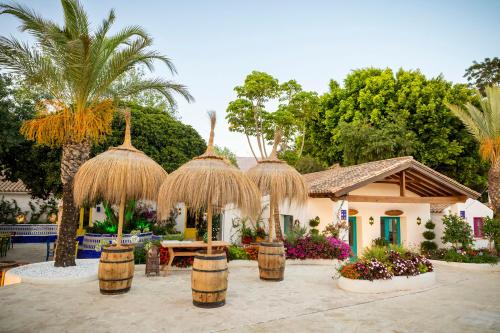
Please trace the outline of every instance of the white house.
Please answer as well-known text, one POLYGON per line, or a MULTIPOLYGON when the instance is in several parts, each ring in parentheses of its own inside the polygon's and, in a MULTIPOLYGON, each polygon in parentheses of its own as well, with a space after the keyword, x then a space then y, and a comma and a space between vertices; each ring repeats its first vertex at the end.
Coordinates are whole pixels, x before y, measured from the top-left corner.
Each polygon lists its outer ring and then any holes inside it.
MULTIPOLYGON (((473 225, 476 220, 476 235, 480 235, 479 218, 492 215, 492 210, 477 201, 478 193, 422 164, 410 157, 401 157, 346 167, 336 166, 328 170, 304 175, 309 187, 309 199, 304 207, 289 207, 286 203, 280 206, 282 232, 285 232, 295 220, 299 220, 303 225, 307 225, 309 220, 317 216, 321 219, 320 230, 330 223, 344 221, 350 226, 342 237, 351 244, 354 252, 359 253, 366 247, 371 245, 374 239, 381 237, 391 242, 417 248, 423 240, 422 234, 425 230, 425 222, 432 218, 436 224, 436 242, 440 243, 443 228, 439 214, 448 213, 462 214, 473 225), (436 205, 443 206, 441 212, 437 213, 435 209, 436 205)), ((231 207, 227 207, 223 214, 220 238, 226 241, 234 240, 233 221, 240 216, 239 211, 231 207)), ((475 246, 484 246, 484 241, 478 238, 475 246)), ((269 212, 265 211, 263 215, 265 224, 269 212)), ((263 207, 267 203, 264 197, 263 207)))
POLYGON ((493 210, 484 204, 474 199, 467 199, 465 203, 458 203, 450 205, 443 204, 431 206, 431 216, 432 220, 436 225, 435 231, 436 235, 436 242, 440 247, 444 245, 441 240, 443 233, 443 224, 440 222, 445 215, 454 214, 463 217, 470 224, 474 237, 474 247, 479 248, 484 248, 488 247, 488 240, 483 237, 482 228, 484 217, 493 217, 493 210))

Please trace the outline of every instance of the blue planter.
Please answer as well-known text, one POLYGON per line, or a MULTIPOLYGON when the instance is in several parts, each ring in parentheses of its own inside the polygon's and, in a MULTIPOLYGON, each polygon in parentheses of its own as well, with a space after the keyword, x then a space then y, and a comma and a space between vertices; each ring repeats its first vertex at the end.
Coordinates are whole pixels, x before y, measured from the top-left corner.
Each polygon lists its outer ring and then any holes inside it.
MULTIPOLYGON (((78 258, 84 259, 91 258, 100 258, 101 252, 100 250, 96 251, 96 245, 100 244, 101 240, 104 240, 110 243, 118 237, 116 235, 108 234, 104 234, 86 233, 83 238, 83 240, 78 250, 78 258)), ((139 240, 136 244, 140 246, 145 242, 153 239, 153 233, 151 232, 137 234, 139 240)), ((133 243, 131 239, 133 235, 129 234, 124 234, 122 237, 122 244, 131 244, 133 243)))

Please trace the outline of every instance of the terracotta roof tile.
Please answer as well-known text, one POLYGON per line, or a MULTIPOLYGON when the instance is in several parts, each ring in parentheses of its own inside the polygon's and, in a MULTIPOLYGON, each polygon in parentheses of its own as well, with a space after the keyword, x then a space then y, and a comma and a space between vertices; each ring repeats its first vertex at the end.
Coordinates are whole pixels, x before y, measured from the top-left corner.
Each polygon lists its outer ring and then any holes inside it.
POLYGON ((306 174, 304 176, 309 186, 309 195, 332 195, 339 191, 343 191, 347 189, 352 190, 358 185, 360 187, 371 179, 376 180, 376 178, 382 175, 390 174, 393 169, 395 174, 401 170, 411 168, 429 176, 433 176, 446 185, 468 195, 470 197, 477 198, 480 194, 452 179, 430 168, 415 160, 409 155, 404 157, 400 157, 370 162, 352 166, 344 167, 337 166, 324 171, 306 174))
POLYGON ((338 191, 374 177, 380 174, 400 167, 411 162, 414 159, 411 156, 407 157, 401 157, 377 161, 346 167, 335 167, 328 170, 307 174, 304 176, 309 185, 310 190, 310 194, 334 193, 338 191))
POLYGON ((25 185, 21 180, 14 182, 9 181, 3 178, 0 178, 0 193, 29 193, 29 191, 25 185))

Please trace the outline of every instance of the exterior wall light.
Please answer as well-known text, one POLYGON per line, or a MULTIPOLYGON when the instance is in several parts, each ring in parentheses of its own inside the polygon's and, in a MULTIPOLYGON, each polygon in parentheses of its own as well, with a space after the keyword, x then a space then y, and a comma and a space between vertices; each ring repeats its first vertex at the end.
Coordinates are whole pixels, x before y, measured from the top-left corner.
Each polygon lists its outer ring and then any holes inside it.
POLYGON ((420 226, 422 222, 421 218, 419 217, 417 217, 416 221, 418 226, 420 226))
POLYGON ((371 215, 369 219, 369 224, 372 225, 374 224, 374 219, 371 215))

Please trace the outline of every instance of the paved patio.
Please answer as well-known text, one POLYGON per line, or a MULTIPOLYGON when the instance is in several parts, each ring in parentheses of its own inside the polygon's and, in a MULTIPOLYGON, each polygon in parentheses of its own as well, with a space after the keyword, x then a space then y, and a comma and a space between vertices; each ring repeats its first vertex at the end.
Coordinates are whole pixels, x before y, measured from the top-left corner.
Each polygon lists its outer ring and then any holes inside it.
POLYGON ((438 284, 434 287, 423 291, 372 295, 348 293, 336 288, 331 266, 287 266, 286 279, 282 283, 262 282, 258 279, 256 268, 231 268, 226 307, 215 309, 200 309, 192 306, 191 301, 189 272, 178 271, 165 278, 157 277, 147 278, 140 272, 136 272, 132 289, 128 294, 116 296, 101 296, 96 282, 89 282, 76 286, 58 287, 23 284, 8 286, 0 289, 2 308, 0 312, 0 332, 115 332, 119 331, 144 332, 367 332, 500 332, 500 273, 469 272, 454 268, 438 267, 438 284))

